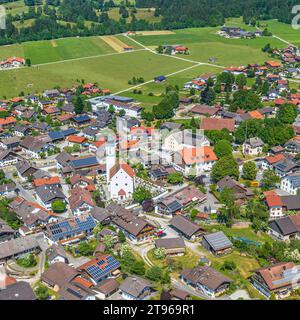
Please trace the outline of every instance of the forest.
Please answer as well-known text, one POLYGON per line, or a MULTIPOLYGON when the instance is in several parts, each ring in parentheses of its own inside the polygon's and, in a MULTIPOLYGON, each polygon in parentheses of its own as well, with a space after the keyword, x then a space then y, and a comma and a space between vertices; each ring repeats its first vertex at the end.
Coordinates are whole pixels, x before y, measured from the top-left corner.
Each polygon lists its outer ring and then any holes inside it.
MULTIPOLYGON (((44 1, 38 0, 24 0, 28 7, 28 11, 21 14, 7 15, 7 21, 6 30, 0 30, 0 45, 37 40, 47 40, 55 38, 77 36, 101 35, 125 32, 129 30, 180 29, 180 28, 214 26, 223 25, 226 18, 243 16, 244 22, 255 25, 256 21, 276 18, 283 23, 290 23, 292 19, 292 8, 299 0, 280 1, 276 0, 235 0, 136 0, 135 8, 129 0, 117 4, 112 0, 107 1, 101 0, 48 0, 44 1), (136 18, 136 8, 155 8, 154 16, 163 18, 158 22, 151 22, 136 18), (112 8, 119 7, 120 19, 117 21, 110 18, 107 12, 112 8), (25 26, 24 21, 33 19, 33 23, 25 26), (21 21, 21 27, 17 28, 13 22, 21 21)), ((10 0, 0 0, 0 3, 14 2, 10 0)))

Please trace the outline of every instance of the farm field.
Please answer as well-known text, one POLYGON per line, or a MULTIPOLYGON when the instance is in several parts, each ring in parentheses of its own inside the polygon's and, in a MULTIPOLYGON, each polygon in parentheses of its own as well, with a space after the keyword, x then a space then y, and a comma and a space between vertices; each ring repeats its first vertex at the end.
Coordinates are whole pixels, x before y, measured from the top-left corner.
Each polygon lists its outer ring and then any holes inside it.
POLYGON ((93 37, 73 38, 58 39, 47 41, 26 42, 20 45, 20 44, 0 47, 0 58, 4 58, 13 55, 31 59, 32 64, 40 64, 57 61, 97 55, 105 54, 115 52, 112 48, 97 36, 93 37))
POLYGON ((107 87, 113 92, 125 89, 129 87, 128 80, 135 76, 142 76, 147 81, 151 80, 156 76, 160 74, 168 74, 191 66, 191 63, 153 54, 146 51, 131 52, 118 55, 89 58, 83 60, 73 61, 43 65, 36 67, 18 69, 1 72, 0 83, 0 98, 4 96, 9 97, 17 95, 22 91, 26 94, 29 93, 36 93, 56 86, 65 87, 69 87, 76 84, 76 80, 81 79, 90 82, 96 82, 102 87, 107 87))
POLYGON ((300 45, 300 29, 297 30, 293 29, 291 25, 286 24, 279 22, 276 20, 267 20, 267 21, 262 22, 266 24, 268 28, 274 35, 279 37, 296 45, 300 45))
POLYGON ((145 36, 139 35, 133 36, 133 38, 144 45, 154 48, 160 45, 171 44, 181 44, 187 46, 190 51, 190 55, 186 56, 186 58, 203 62, 208 62, 209 58, 216 58, 216 64, 226 66, 253 63, 260 63, 265 62, 269 56, 260 50, 269 42, 273 47, 283 47, 286 45, 279 40, 271 37, 264 37, 253 39, 226 39, 216 34, 216 32, 221 28, 217 27, 215 28, 200 28, 177 30, 175 34, 163 35, 149 35, 145 36))

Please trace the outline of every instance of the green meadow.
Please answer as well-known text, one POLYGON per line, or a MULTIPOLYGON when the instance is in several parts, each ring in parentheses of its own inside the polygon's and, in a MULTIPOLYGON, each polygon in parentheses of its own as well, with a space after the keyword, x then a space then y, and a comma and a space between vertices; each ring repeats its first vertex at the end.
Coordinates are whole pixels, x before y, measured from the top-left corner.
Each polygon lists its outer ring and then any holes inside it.
POLYGON ((31 59, 32 64, 40 64, 58 61, 105 54, 114 52, 114 50, 102 40, 98 36, 93 37, 71 38, 57 39, 49 41, 43 41, 27 42, 20 44, 0 47, 0 58, 4 58, 13 55, 31 59))
POLYGON ((128 81, 134 76, 142 76, 147 81, 151 80, 156 76, 162 74, 169 74, 188 67, 192 65, 191 63, 167 57, 155 55, 146 51, 139 51, 124 54, 85 59, 76 61, 67 61, 24 68, 6 71, 0 71, 0 98, 4 97, 11 97, 17 95, 22 91, 26 94, 31 93, 37 93, 56 86, 67 87, 77 84, 77 81, 83 79, 87 82, 97 82, 101 87, 108 88, 113 92, 129 88, 128 81))
POLYGON ((151 35, 144 36, 140 35, 134 36, 134 39, 147 46, 153 48, 160 45, 171 44, 179 44, 187 46, 190 51, 190 55, 184 57, 203 62, 208 62, 210 58, 216 58, 216 64, 226 66, 253 63, 260 63, 264 62, 268 59, 268 55, 262 52, 262 48, 269 42, 273 47, 283 47, 286 45, 279 40, 271 37, 261 37, 253 39, 226 39, 216 34, 220 27, 215 28, 197 28, 178 30, 174 34, 166 35, 151 35))

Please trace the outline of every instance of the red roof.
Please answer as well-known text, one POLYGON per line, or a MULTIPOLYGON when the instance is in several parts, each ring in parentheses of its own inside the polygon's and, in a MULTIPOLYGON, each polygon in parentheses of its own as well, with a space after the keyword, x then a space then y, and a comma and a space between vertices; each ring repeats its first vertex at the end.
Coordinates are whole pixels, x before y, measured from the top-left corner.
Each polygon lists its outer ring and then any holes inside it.
POLYGON ((86 138, 85 137, 81 137, 76 135, 71 135, 69 136, 68 136, 67 140, 72 143, 78 143, 80 144, 84 142, 85 140, 86 142, 86 138))
POLYGON ((252 110, 254 111, 250 111, 249 114, 252 118, 257 119, 262 119, 264 118, 262 114, 257 110, 252 110))
POLYGON ((51 177, 49 178, 36 179, 33 181, 33 185, 34 183, 35 187, 37 187, 45 185, 49 185, 58 184, 60 183, 60 181, 59 177, 51 177))
POLYGON ((200 129, 207 130, 218 130, 227 129, 231 132, 234 132, 235 130, 235 120, 233 119, 225 119, 209 118, 205 118, 201 121, 200 128, 200 129))
POLYGON ((77 276, 73 281, 82 285, 87 288, 91 288, 93 285, 93 283, 89 281, 88 280, 83 278, 79 276, 77 276))
POLYGON ((268 207, 282 207, 283 205, 282 200, 281 202, 281 197, 277 195, 268 195, 266 198, 266 200, 268 207))
POLYGON ((16 119, 14 117, 10 116, 6 118, 0 118, 0 125, 6 125, 16 123, 16 119))
POLYGON ((218 159, 211 147, 205 146, 204 147, 192 148, 184 148, 179 152, 185 164, 193 164, 197 163, 213 161, 217 161, 218 159))
POLYGON ((135 173, 133 169, 128 164, 124 163, 117 163, 111 168, 110 173, 110 178, 111 178, 121 169, 123 169, 129 176, 133 178, 135 175, 135 173))
POLYGON ((127 195, 126 194, 126 191, 125 193, 124 189, 120 189, 118 193, 118 195, 123 196, 127 195))
POLYGON ((266 64, 271 67, 281 67, 281 63, 277 61, 267 61, 266 64))
POLYGON ((275 105, 282 105, 286 103, 286 100, 281 98, 277 99, 275 99, 275 105))
POLYGON ((264 159, 270 164, 273 164, 278 162, 284 159, 284 155, 283 154, 279 154, 274 156, 269 156, 264 159))

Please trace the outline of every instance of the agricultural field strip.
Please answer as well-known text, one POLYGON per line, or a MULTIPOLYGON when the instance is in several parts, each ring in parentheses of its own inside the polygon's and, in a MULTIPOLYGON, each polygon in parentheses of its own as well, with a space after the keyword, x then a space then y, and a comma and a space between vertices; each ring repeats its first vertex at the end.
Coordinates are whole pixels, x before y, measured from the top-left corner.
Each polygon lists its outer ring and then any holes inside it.
MULTIPOLYGON (((121 52, 117 52, 104 54, 99 55, 89 56, 82 57, 56 61, 43 63, 39 64, 32 65, 32 67, 38 67, 48 65, 50 65, 62 63, 74 61, 78 61, 83 60, 96 58, 103 57, 112 56, 117 55, 126 54, 139 51, 144 51, 147 49, 136 49, 134 50, 121 52)), ((4 69, 0 70, 1 71, 8 71, 15 70, 10 68, 11 69, 4 69)), ((17 68, 19 69, 27 68, 25 65, 24 67, 17 68)))
MULTIPOLYGON (((191 66, 174 72, 166 75, 166 77, 170 77, 180 73, 184 72, 193 68, 201 66, 207 64, 203 63, 200 62, 191 66)), ((134 89, 141 87, 150 83, 152 83, 156 80, 153 79, 148 81, 147 81, 143 83, 139 84, 135 86, 132 86, 128 88, 115 93, 113 94, 117 95, 131 90, 134 89)))
POLYGON ((180 57, 171 55, 162 54, 158 53, 150 48, 144 45, 131 37, 128 36, 124 34, 124 36, 130 39, 147 50, 154 54, 163 56, 175 59, 180 60, 187 62, 198 64, 201 64, 210 66, 223 69, 227 67, 223 66, 207 63, 199 61, 197 61, 180 57))

